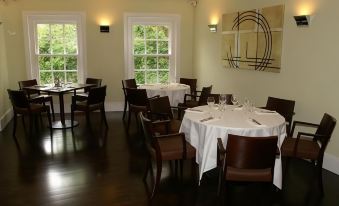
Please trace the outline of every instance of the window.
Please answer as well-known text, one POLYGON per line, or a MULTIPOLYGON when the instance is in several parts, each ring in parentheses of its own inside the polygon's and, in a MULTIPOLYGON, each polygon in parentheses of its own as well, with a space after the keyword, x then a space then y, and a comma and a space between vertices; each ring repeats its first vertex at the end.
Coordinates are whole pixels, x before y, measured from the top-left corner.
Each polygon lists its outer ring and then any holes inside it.
POLYGON ((178 68, 177 47, 178 39, 177 34, 179 26, 179 17, 174 15, 170 16, 159 16, 139 15, 127 14, 125 17, 125 32, 127 32, 127 38, 125 39, 126 71, 127 78, 135 78, 138 84, 163 83, 172 82, 176 82, 176 73, 178 73, 178 68))
POLYGON ((29 14, 24 14, 28 24, 27 24, 25 28, 28 45, 28 64, 29 76, 32 78, 36 78, 42 84, 49 84, 54 83, 56 79, 60 80, 62 82, 71 82, 75 83, 79 82, 83 82, 84 76, 84 64, 83 59, 84 54, 83 47, 82 29, 83 15, 77 14, 29 14))

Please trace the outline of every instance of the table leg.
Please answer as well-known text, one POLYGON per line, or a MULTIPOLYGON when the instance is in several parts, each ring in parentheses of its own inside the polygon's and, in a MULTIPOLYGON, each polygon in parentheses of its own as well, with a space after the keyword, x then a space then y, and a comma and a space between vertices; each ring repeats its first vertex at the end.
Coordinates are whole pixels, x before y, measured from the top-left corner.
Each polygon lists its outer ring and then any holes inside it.
POLYGON ((64 126, 65 124, 65 119, 64 106, 64 102, 63 93, 60 93, 59 96, 60 112, 60 116, 61 122, 64 126))

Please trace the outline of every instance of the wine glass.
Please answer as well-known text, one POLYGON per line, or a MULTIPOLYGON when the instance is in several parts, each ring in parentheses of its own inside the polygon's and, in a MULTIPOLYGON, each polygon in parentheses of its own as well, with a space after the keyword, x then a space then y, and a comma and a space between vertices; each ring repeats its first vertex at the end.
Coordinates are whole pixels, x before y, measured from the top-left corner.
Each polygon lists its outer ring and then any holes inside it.
POLYGON ((219 109, 220 111, 224 111, 227 99, 226 101, 226 94, 220 94, 219 97, 219 109))
POLYGON ((231 101, 233 105, 238 105, 238 100, 236 96, 234 95, 232 95, 231 100, 231 101))

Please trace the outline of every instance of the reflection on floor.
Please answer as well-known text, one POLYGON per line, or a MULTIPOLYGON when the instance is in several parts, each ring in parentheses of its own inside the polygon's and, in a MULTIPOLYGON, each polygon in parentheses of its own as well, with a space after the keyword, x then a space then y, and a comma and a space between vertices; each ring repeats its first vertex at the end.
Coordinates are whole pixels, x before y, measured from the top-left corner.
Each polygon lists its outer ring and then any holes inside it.
MULTIPOLYGON (((12 122, 0 135, 0 206, 12 205, 82 205, 133 205, 137 206, 150 205, 147 196, 147 189, 152 183, 149 177, 147 188, 141 179, 145 168, 145 152, 141 135, 138 135, 134 124, 128 135, 125 129, 125 124, 121 121, 122 112, 110 112, 107 116, 109 123, 108 131, 101 123, 99 113, 92 114, 92 127, 87 126, 83 115, 77 113, 76 118, 81 124, 73 130, 53 130, 53 138, 50 138, 48 129, 41 125, 35 130, 33 137, 28 137, 20 121, 18 125, 17 140, 17 145, 11 136, 12 122)), ((339 177, 325 170, 324 174, 325 198, 319 198, 313 179, 313 170, 308 162, 300 160, 293 160, 286 177, 283 191, 277 192, 270 196, 266 186, 259 184, 230 184, 227 188, 226 205, 271 205, 296 205, 339 205, 338 193, 339 177)), ((212 206, 216 204, 217 172, 213 170, 205 174, 199 187, 191 174, 190 160, 185 164, 184 173, 184 179, 177 178, 170 164, 165 164, 160 189, 151 205, 171 206, 182 205, 212 206)))

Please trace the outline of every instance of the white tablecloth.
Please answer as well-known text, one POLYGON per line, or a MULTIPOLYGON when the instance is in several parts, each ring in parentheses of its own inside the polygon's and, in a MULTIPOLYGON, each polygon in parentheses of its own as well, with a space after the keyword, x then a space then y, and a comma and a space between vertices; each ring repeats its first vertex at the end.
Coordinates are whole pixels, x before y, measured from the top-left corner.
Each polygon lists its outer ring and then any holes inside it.
MULTIPOLYGON (((197 150, 196 160, 199 165, 199 179, 201 179, 203 173, 216 167, 217 151, 217 138, 221 137, 225 146, 227 142, 228 134, 232 134, 246 136, 278 136, 278 147, 280 148, 286 135, 286 128, 285 119, 277 113, 264 113, 257 109, 251 113, 241 108, 237 108, 232 105, 227 105, 226 110, 222 112, 214 109, 209 109, 208 106, 202 106, 195 108, 204 112, 195 111, 197 110, 186 111, 179 131, 185 133, 186 140, 197 150), (208 117, 213 116, 214 118, 208 121, 200 122, 200 120, 208 117), (262 124, 260 126, 251 120, 254 119, 262 124)), ((282 189, 282 173, 281 156, 275 160, 274 178, 273 182, 278 188, 282 189)))
POLYGON ((190 94, 190 86, 184 84, 172 83, 170 84, 148 84, 139 86, 139 88, 144 89, 146 89, 148 97, 152 97, 157 95, 164 96, 168 96, 170 101, 170 105, 173 106, 177 106, 179 102, 184 102, 184 98, 185 94, 190 94))

